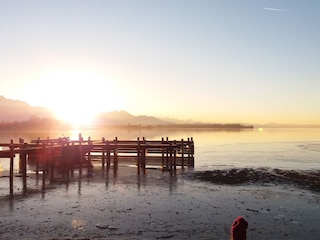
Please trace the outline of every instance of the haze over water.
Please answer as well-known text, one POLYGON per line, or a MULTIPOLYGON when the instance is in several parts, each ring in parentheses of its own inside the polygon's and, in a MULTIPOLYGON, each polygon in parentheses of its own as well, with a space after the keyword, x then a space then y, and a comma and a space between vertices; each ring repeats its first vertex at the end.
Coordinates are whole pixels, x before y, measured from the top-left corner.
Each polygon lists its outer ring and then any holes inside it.
MULTIPOLYGON (((255 128, 236 131, 214 130, 179 130, 175 131, 161 130, 131 130, 129 131, 125 129, 119 130, 106 129, 102 130, 90 130, 82 131, 82 135, 86 140, 89 136, 94 140, 100 140, 103 136, 108 140, 113 140, 116 136, 120 140, 136 139, 144 137, 150 140, 155 139, 159 140, 163 137, 167 137, 172 140, 178 140, 192 137, 195 144, 195 170, 211 170, 224 168, 261 167, 302 170, 311 169, 320 169, 320 129, 310 128, 275 128, 257 129, 255 128)), ((0 142, 9 142, 11 138, 17 143, 20 136, 28 142, 39 137, 43 139, 47 137, 53 138, 62 137, 62 132, 38 132, 1 133, 0 142)), ((9 169, 9 163, 8 159, 0 159, 0 164, 3 172, 9 169)), ((68 136, 77 140, 79 132, 76 130, 63 133, 64 136, 68 136)), ((15 161, 15 166, 18 167, 18 161, 15 161)))

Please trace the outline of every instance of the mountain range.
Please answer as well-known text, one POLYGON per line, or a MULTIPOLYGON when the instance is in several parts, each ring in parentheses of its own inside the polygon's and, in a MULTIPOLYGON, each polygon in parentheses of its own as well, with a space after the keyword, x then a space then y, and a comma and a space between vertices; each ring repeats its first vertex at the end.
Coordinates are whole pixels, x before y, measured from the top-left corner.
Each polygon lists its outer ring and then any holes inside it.
POLYGON ((24 121, 28 121, 29 119, 37 117, 38 118, 54 118, 54 117, 53 113, 49 110, 43 107, 33 107, 26 103, 26 102, 18 100, 14 100, 8 99, 2 96, 0 96, 0 122, 5 122, 24 121))
POLYGON ((102 113, 97 116, 94 121, 94 125, 100 126, 105 125, 122 125, 120 126, 127 125, 162 125, 175 124, 175 122, 171 122, 167 121, 151 116, 143 115, 135 116, 123 110, 119 111, 114 111, 106 113, 102 113))
MULTIPOLYGON (((16 128, 18 127, 23 128, 28 126, 35 127, 49 127, 47 126, 54 127, 68 126, 68 124, 54 118, 54 114, 49 109, 42 107, 34 107, 23 101, 17 100, 13 100, 0 96, 0 127, 5 128, 16 128)), ((186 121, 169 118, 157 118, 153 116, 141 115, 135 116, 123 110, 121 111, 114 111, 106 113, 106 112, 101 113, 96 116, 91 127, 114 126, 139 127, 162 126, 168 127, 191 128, 233 128, 231 129, 240 128, 252 128, 252 125, 230 124, 217 124, 196 122, 189 120, 186 121)))
MULTIPOLYGON (((0 96, 0 122, 19 122, 28 121, 31 119, 55 119, 54 115, 49 109, 42 107, 34 107, 23 101, 17 100, 13 100, 0 96)), ((135 116, 123 110, 121 111, 103 112, 96 116, 94 120, 94 124, 99 126, 104 125, 164 125, 181 123, 185 123, 187 122, 168 118, 164 119, 160 119, 152 116, 143 115, 135 116)))

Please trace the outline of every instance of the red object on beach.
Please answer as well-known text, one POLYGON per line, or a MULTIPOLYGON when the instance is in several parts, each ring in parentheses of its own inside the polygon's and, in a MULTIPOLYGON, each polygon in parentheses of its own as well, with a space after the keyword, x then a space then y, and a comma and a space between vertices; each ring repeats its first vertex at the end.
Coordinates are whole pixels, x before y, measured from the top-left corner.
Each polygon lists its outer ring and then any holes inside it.
POLYGON ((231 228, 231 240, 246 240, 246 231, 248 227, 248 223, 242 216, 238 216, 234 221, 231 228))

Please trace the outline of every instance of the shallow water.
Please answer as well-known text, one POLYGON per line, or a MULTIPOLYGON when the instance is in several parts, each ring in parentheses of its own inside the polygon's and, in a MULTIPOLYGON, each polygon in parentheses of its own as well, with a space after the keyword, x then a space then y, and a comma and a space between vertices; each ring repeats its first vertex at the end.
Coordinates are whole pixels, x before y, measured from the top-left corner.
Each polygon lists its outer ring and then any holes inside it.
MULTIPOLYGON (((86 239, 103 238, 118 239, 120 235, 128 239, 158 239, 162 238, 181 239, 227 239, 229 235, 230 225, 237 215, 243 215, 249 222, 248 239, 319 239, 319 229, 317 223, 319 212, 319 192, 307 191, 304 185, 300 188, 286 179, 285 184, 277 184, 282 181, 265 182, 261 177, 260 167, 299 170, 319 169, 320 155, 319 129, 268 129, 262 130, 254 129, 241 131, 120 131, 100 130, 82 132, 84 138, 100 139, 103 135, 107 139, 112 139, 116 136, 120 139, 132 139, 145 137, 149 139, 160 139, 168 136, 170 140, 193 137, 195 145, 196 182, 188 175, 178 174, 173 176, 167 172, 149 170, 146 175, 136 175, 136 168, 120 168, 116 174, 112 168, 109 172, 95 171, 93 179, 86 176, 79 178, 77 174, 72 181, 57 181, 49 186, 48 181, 44 190, 42 179, 30 174, 28 180, 28 191, 26 195, 21 193, 21 178, 15 178, 14 183, 15 198, 3 198, 9 201, 0 201, 0 210, 3 217, 0 233, 4 239, 22 239, 31 238, 62 239, 81 238, 86 239), (197 174, 202 170, 210 170, 210 174, 218 177, 230 175, 230 171, 220 171, 216 169, 238 168, 235 173, 243 176, 243 168, 252 167, 246 171, 263 183, 232 185, 221 182, 212 185, 211 178, 202 179, 197 174), (109 225, 116 228, 112 230, 96 228, 98 224, 102 226, 109 225)), ((13 139, 16 143, 21 136, 27 142, 38 137, 44 138, 49 137, 55 138, 64 135, 56 132, 2 134, 0 141, 7 142, 13 139)), ((0 178, 0 197, 8 195, 8 178, 0 178)), ((8 168, 8 159, 1 159, 3 169, 8 168)), ((77 132, 63 134, 77 139, 77 132)))
MULTIPOLYGON (((90 137, 95 140, 104 137, 109 140, 113 140, 116 136, 120 140, 135 139, 144 137, 147 139, 161 139, 162 137, 172 139, 186 139, 192 137, 195 143, 195 170, 209 170, 239 167, 239 168, 248 167, 256 168, 261 167, 299 170, 320 169, 320 129, 309 129, 298 128, 275 129, 269 128, 267 129, 252 129, 236 131, 210 130, 150 130, 146 129, 140 130, 119 130, 114 129, 92 130, 81 131, 84 139, 90 137)), ((22 138, 27 142, 39 137, 43 139, 47 137, 54 138, 65 136, 69 136, 73 139, 78 139, 79 130, 66 132, 56 131, 20 132, 0 132, 0 142, 5 143, 9 143, 11 139, 16 143, 22 138)), ((0 159, 0 176, 7 174, 9 167, 9 159, 0 159)), ((18 168, 18 159, 15 160, 15 168, 18 168)))
POLYGON ((210 137, 216 140, 197 141, 195 146, 197 169, 210 169, 237 167, 262 167, 299 170, 315 169, 319 169, 320 157, 320 141, 319 137, 320 129, 267 129, 258 131, 260 130, 245 131, 236 133, 209 133, 210 137))

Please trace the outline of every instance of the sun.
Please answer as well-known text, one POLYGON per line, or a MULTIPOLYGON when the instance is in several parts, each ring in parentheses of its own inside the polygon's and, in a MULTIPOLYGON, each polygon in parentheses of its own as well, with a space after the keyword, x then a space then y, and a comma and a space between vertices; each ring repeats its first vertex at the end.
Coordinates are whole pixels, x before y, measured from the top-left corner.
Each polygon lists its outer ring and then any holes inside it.
POLYGON ((86 71, 77 69, 79 70, 65 71, 56 71, 46 75, 39 79, 33 88, 33 93, 36 94, 40 106, 46 106, 52 110, 58 119, 68 123, 77 128, 83 126, 89 126, 98 113, 121 109, 122 108, 121 95, 112 81, 104 76, 90 71, 86 71))

